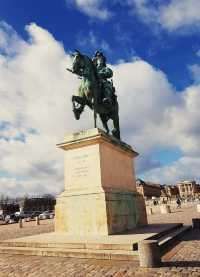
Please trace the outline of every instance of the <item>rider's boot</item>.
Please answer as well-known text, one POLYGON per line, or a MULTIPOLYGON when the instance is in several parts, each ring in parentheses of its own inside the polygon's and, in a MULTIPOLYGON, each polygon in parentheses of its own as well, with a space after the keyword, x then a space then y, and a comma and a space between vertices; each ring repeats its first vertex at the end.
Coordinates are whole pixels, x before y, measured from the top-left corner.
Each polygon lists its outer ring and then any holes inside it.
POLYGON ((105 97, 107 98, 103 98, 102 102, 104 103, 102 104, 110 105, 110 107, 113 103, 112 99, 110 98, 112 97, 105 97))
POLYGON ((111 106, 113 105, 113 95, 112 90, 108 87, 104 86, 104 96, 102 100, 102 103, 106 105, 111 106))

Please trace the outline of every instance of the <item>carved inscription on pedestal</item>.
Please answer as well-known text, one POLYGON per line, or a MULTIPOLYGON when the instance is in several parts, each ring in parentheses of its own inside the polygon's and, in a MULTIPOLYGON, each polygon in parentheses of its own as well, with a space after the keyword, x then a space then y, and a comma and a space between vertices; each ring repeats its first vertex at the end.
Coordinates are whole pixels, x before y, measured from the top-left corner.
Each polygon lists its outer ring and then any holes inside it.
POLYGON ((92 186, 96 186, 100 184, 101 180, 100 169, 99 154, 99 150, 98 145, 93 145, 79 149, 74 149, 71 151, 66 152, 65 161, 65 185, 66 189, 81 189, 92 186))
POLYGON ((76 180, 82 178, 87 178, 89 173, 89 158, 88 154, 81 154, 83 155, 78 155, 72 158, 71 162, 72 164, 72 170, 71 175, 72 173, 72 177, 73 181, 75 178, 76 180))

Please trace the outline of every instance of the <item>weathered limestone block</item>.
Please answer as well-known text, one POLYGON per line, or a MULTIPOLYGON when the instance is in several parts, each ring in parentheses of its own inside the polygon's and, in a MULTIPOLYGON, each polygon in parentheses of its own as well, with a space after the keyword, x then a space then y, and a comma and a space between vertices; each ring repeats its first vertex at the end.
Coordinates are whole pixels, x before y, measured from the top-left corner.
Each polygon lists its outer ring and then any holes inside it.
POLYGON ((140 264, 141 267, 151 268, 155 267, 159 267, 161 264, 161 259, 160 250, 159 248, 158 241, 154 240, 144 240, 138 243, 138 248, 140 264))
POLYGON ((71 136, 67 136, 64 143, 57 145, 65 151, 65 191, 57 198, 55 222, 55 231, 79 235, 105 235, 117 233, 132 229, 139 225, 147 224, 146 210, 144 200, 136 191, 134 168, 133 159, 138 155, 130 146, 117 140, 98 129, 93 129, 88 131, 75 134, 71 136))

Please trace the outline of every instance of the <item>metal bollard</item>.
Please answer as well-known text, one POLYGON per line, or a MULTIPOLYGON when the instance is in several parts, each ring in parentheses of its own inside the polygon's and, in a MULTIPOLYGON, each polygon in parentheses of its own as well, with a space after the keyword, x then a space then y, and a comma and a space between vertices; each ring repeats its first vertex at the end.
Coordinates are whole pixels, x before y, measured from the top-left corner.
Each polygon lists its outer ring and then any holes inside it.
POLYGON ((200 218, 193 218, 192 221, 192 225, 193 229, 200 229, 200 218))
POLYGON ((159 245, 157 240, 144 240, 138 243, 138 247, 140 266, 142 267, 151 268, 155 267, 159 267, 161 264, 161 258, 159 245))
POLYGON ((37 226, 40 225, 40 219, 38 215, 36 218, 36 224, 37 226))
POLYGON ((23 225, 21 217, 19 220, 19 228, 23 228, 23 225))
POLYGON ((151 207, 147 207, 147 213, 148 215, 152 215, 153 213, 153 208, 151 207))

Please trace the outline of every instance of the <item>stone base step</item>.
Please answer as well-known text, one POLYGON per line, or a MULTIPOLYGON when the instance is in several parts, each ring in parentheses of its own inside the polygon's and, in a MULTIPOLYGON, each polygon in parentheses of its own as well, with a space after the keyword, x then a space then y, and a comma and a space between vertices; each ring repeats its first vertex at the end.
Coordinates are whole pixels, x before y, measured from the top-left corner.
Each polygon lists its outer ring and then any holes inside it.
POLYGON ((95 259, 109 260, 134 261, 138 261, 138 252, 136 251, 116 250, 103 250, 81 249, 69 249, 63 248, 65 249, 57 248, 41 248, 19 247, 7 247, 1 246, 0 249, 0 253, 3 254, 21 255, 38 256, 54 256, 59 257, 74 258, 95 259))
POLYGON ((158 242, 160 247, 161 253, 163 253, 167 251, 170 246, 174 246, 172 245, 181 238, 184 234, 190 230, 191 230, 191 226, 183 226, 158 239, 158 242))
POLYGON ((153 237, 151 237, 147 239, 152 239, 160 241, 158 240, 160 240, 167 235, 168 235, 172 232, 178 230, 183 227, 183 224, 182 223, 178 223, 171 226, 171 227, 167 229, 162 231, 163 232, 159 232, 158 234, 151 236, 153 237))
POLYGON ((86 238, 69 237, 64 234, 56 233, 50 233, 4 241, 0 241, 0 253, 28 255, 53 256, 73 258, 97 259, 138 261, 139 258, 137 249, 138 247, 138 242, 142 240, 152 239, 157 240, 162 254, 166 252, 170 246, 182 236, 184 235, 186 231, 190 230, 191 226, 183 226, 183 224, 173 224, 164 228, 159 228, 159 232, 153 232, 145 234, 143 230, 137 233, 116 235, 110 237, 86 238))
POLYGON ((176 230, 183 226, 182 224, 170 224, 165 227, 159 230, 159 233, 152 235, 151 232, 154 233, 152 228, 148 234, 143 233, 143 229, 139 232, 134 234, 131 233, 108 236, 109 237, 93 237, 95 238, 85 237, 79 238, 73 237, 69 237, 63 234, 53 232, 55 233, 44 234, 28 237, 22 238, 3 241, 0 241, 0 247, 18 247, 41 248, 78 249, 108 250, 117 250, 122 251, 120 250, 130 251, 137 250, 138 241, 145 239, 156 239, 162 237, 167 234, 176 230))
POLYGON ((36 242, 32 242, 12 241, 1 241, 0 244, 0 248, 3 247, 20 247, 39 248, 53 248, 72 249, 81 249, 100 250, 119 250, 132 251, 134 247, 134 244, 117 244, 111 243, 113 244, 97 243, 54 243, 36 242))

